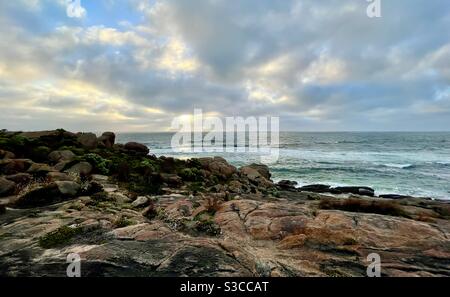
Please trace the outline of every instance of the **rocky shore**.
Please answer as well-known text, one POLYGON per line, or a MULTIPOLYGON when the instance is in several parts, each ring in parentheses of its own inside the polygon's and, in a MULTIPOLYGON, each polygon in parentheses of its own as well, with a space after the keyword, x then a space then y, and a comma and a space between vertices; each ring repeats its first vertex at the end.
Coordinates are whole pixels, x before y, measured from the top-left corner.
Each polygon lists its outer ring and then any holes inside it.
POLYGON ((382 276, 450 276, 450 206, 449 202, 394 195, 376 197, 374 189, 366 187, 344 187, 332 188, 326 185, 313 185, 297 188, 295 182, 287 181, 273 183, 268 166, 256 164, 236 168, 220 157, 183 160, 153 156, 145 145, 137 143, 116 144, 114 133, 106 132, 99 137, 91 133, 73 133, 62 130, 35 132, 10 132, 2 130, 0 134, 0 276, 66 276, 67 254, 78 253, 82 258, 81 270, 83 276, 366 276, 367 256, 377 252, 381 257, 382 276))

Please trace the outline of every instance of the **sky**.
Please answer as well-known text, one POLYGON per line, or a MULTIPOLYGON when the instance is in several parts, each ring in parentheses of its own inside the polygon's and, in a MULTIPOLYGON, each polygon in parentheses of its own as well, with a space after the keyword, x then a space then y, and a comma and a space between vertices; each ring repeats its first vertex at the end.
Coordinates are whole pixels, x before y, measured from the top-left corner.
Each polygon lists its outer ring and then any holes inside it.
POLYGON ((241 0, 237 1, 221 0, 81 0, 78 7, 73 0, 16 0, 0 2, 0 128, 11 130, 41 130, 61 128, 72 131, 94 131, 143 132, 168 131, 174 117, 192 114, 198 107, 207 115, 223 117, 271 116, 280 118, 280 129, 287 131, 450 131, 450 0, 381 0, 381 18, 368 18, 366 11, 369 4, 366 0, 241 0))

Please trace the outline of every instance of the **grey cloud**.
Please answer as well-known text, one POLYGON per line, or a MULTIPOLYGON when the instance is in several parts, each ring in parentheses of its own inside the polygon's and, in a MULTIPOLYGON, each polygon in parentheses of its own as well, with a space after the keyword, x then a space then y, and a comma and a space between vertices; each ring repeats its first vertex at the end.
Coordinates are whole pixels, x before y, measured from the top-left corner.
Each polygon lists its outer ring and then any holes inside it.
MULTIPOLYGON (((77 106, 96 113, 106 109, 129 118, 127 124, 157 127, 154 122, 170 124, 170 117, 176 114, 189 113, 195 108, 219 112, 225 115, 276 115, 281 117, 282 127, 291 130, 306 128, 310 130, 355 129, 382 130, 413 129, 440 129, 446 125, 450 127, 449 107, 450 73, 450 38, 446 33, 450 27, 450 4, 440 0, 410 0, 382 1, 383 19, 369 19, 365 14, 367 2, 362 0, 348 0, 260 1, 242 0, 237 3, 223 0, 203 1, 168 0, 155 2, 164 9, 145 14, 145 23, 139 23, 140 29, 129 24, 126 29, 148 42, 109 43, 96 40, 86 41, 69 30, 81 30, 84 35, 86 27, 81 23, 63 18, 44 19, 47 8, 39 12, 27 10, 19 4, 0 3, 1 19, 0 62, 12 73, 24 65, 36 68, 40 75, 29 78, 31 84, 36 80, 73 79, 83 81, 114 97, 118 96, 129 101, 129 107, 120 109, 104 103, 90 106, 75 97, 71 98, 50 97, 39 102, 42 107, 69 110, 77 106), (156 66, 167 50, 165 41, 178 37, 186 44, 190 55, 200 63, 197 70, 187 73, 167 71, 156 66), (248 84, 289 99, 273 102, 253 99, 249 92, 248 84), (141 110, 146 107, 162 109, 165 115, 152 114, 150 120, 147 113, 141 110), (278 70, 262 71, 269 63, 282 63, 278 70), (342 66, 332 70, 334 61, 342 66), (319 73, 308 74, 314 67, 319 73), (13 19, 18 15, 23 17, 18 21, 13 19), (310 79, 301 81, 307 75, 310 79)), ((46 115, 24 116, 24 110, 17 108, 9 111, 0 124, 8 123, 15 115, 28 125, 35 121, 45 126, 45 121, 50 121, 46 115)), ((28 98, 31 94, 19 94, 17 90, 5 88, 0 89, 0 98, 28 98)), ((95 118, 79 120, 94 125, 99 124, 95 118)), ((152 9, 152 2, 135 0, 134 4, 144 2, 152 9)), ((71 118, 66 123, 77 126, 77 120, 71 118)), ((55 124, 64 123, 63 118, 56 117, 55 124)), ((7 81, 0 76, 0 86, 7 81)), ((109 9, 114 9, 114 4, 109 2, 109 9)))

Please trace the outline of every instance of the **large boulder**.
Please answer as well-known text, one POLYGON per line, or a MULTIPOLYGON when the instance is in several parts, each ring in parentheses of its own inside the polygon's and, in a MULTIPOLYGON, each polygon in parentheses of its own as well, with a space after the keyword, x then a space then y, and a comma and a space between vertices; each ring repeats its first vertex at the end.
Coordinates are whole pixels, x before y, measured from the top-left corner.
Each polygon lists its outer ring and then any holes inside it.
POLYGON ((115 143, 116 135, 112 132, 104 132, 98 139, 98 143, 99 145, 107 148, 111 148, 113 147, 115 143))
POLYGON ((97 146, 97 138, 95 134, 93 133, 78 133, 77 136, 77 140, 84 148, 89 149, 95 149, 97 146))
POLYGON ((67 173, 71 173, 76 174, 82 176, 86 176, 92 173, 93 169, 93 167, 90 163, 86 162, 81 162, 77 164, 76 164, 68 169, 69 170, 66 170, 67 173))
POLYGON ((5 178, 17 184, 25 184, 31 181, 32 177, 32 175, 27 173, 17 173, 19 174, 9 175, 5 177, 5 178))
POLYGON ((239 169, 240 176, 243 178, 247 178, 251 183, 255 185, 259 188, 264 191, 274 186, 271 180, 266 178, 265 176, 267 176, 266 172, 262 171, 261 172, 261 168, 253 166, 249 165, 251 166, 244 166, 239 169))
POLYGON ((264 178, 257 170, 253 168, 248 166, 243 166, 245 167, 241 167, 239 171, 240 171, 241 175, 245 176, 246 177, 251 181, 256 181, 259 179, 264 178))
POLYGON ((11 181, 4 178, 5 177, 0 177, 0 197, 4 197, 9 195, 13 193, 15 189, 15 183, 11 181))
POLYGON ((25 209, 45 206, 50 205, 68 200, 76 196, 81 187, 77 183, 71 182, 65 181, 67 182, 55 182, 51 183, 35 188, 21 196, 18 197, 12 201, 11 200, 10 206, 14 208, 25 209))
POLYGON ((265 178, 265 179, 270 180, 271 176, 271 174, 268 166, 267 165, 259 164, 254 164, 256 163, 246 166, 247 167, 255 169, 259 174, 265 178))
POLYGON ((135 142, 127 142, 129 143, 125 144, 124 149, 130 152, 134 152, 135 153, 144 155, 148 155, 150 151, 148 147, 143 144, 135 142))
POLYGON ((63 161, 72 161, 75 157, 76 156, 72 151, 68 150, 64 150, 60 151, 54 151, 50 153, 48 157, 51 162, 56 163, 63 161))
POLYGON ((15 158, 15 154, 9 151, 4 150, 0 149, 0 159, 13 159, 15 158))
POLYGON ((222 179, 227 179, 233 176, 233 174, 237 173, 237 170, 235 166, 229 164, 224 158, 219 157, 215 157, 213 158, 202 158, 198 159, 203 169, 208 170, 212 174, 224 178, 222 179))
POLYGON ((8 175, 10 175, 18 173, 26 172, 33 163, 31 160, 25 159, 3 159, 5 160, 0 160, 0 173, 8 175))
POLYGON ((251 164, 253 165, 245 166, 241 167, 239 171, 241 175, 247 177, 250 181, 258 183, 262 182, 266 183, 270 183, 270 174, 267 166, 263 165, 251 164))

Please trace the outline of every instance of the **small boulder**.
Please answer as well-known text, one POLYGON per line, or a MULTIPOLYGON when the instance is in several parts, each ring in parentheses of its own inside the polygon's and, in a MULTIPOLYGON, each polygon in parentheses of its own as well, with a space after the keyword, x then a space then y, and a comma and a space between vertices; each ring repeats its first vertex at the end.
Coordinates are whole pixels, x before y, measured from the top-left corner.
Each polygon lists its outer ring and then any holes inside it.
POLYGON ((0 197, 4 197, 9 195, 13 193, 15 189, 15 183, 9 180, 2 177, 0 177, 0 197))
POLYGON ((148 147, 143 144, 142 144, 135 142, 130 142, 126 144, 125 144, 124 148, 126 149, 124 150, 130 151, 135 153, 144 155, 148 155, 150 151, 148 147))
POLYGON ((91 180, 94 181, 101 183, 105 183, 108 182, 109 178, 110 177, 103 175, 95 174, 91 176, 91 180))
POLYGON ((56 181, 55 183, 57 186, 61 194, 67 196, 75 196, 80 190, 80 186, 78 183, 71 181, 56 181))
POLYGON ((38 174, 47 173, 55 170, 48 165, 49 164, 39 163, 33 163, 27 171, 29 173, 34 174, 38 174))
POLYGON ((133 203, 132 201, 132 206, 136 208, 139 208, 148 206, 149 202, 150 202, 149 198, 144 196, 139 196, 133 203))
POLYGON ((97 138, 95 134, 93 133, 78 133, 77 136, 77 140, 84 148, 89 149, 95 149, 97 146, 97 138))
POLYGON ((70 168, 65 172, 70 173, 72 173, 77 174, 81 176, 87 176, 93 171, 93 167, 90 163, 86 162, 81 162, 77 164, 76 164, 70 168))
POLYGON ((109 193, 108 196, 117 203, 121 204, 126 203, 130 203, 132 200, 127 196, 123 193, 119 192, 111 192, 113 193, 109 193))
POLYGON ((115 142, 116 135, 112 132, 104 132, 101 137, 98 138, 98 141, 99 145, 107 148, 111 148, 114 146, 115 142))
POLYGON ((68 150, 64 150, 62 151, 54 151, 50 153, 48 157, 50 161, 54 162, 53 164, 63 161, 72 161, 75 157, 76 156, 72 151, 68 150))
POLYGON ((294 190, 296 186, 299 184, 295 181, 286 180, 282 180, 277 183, 277 185, 278 187, 284 190, 294 190))

